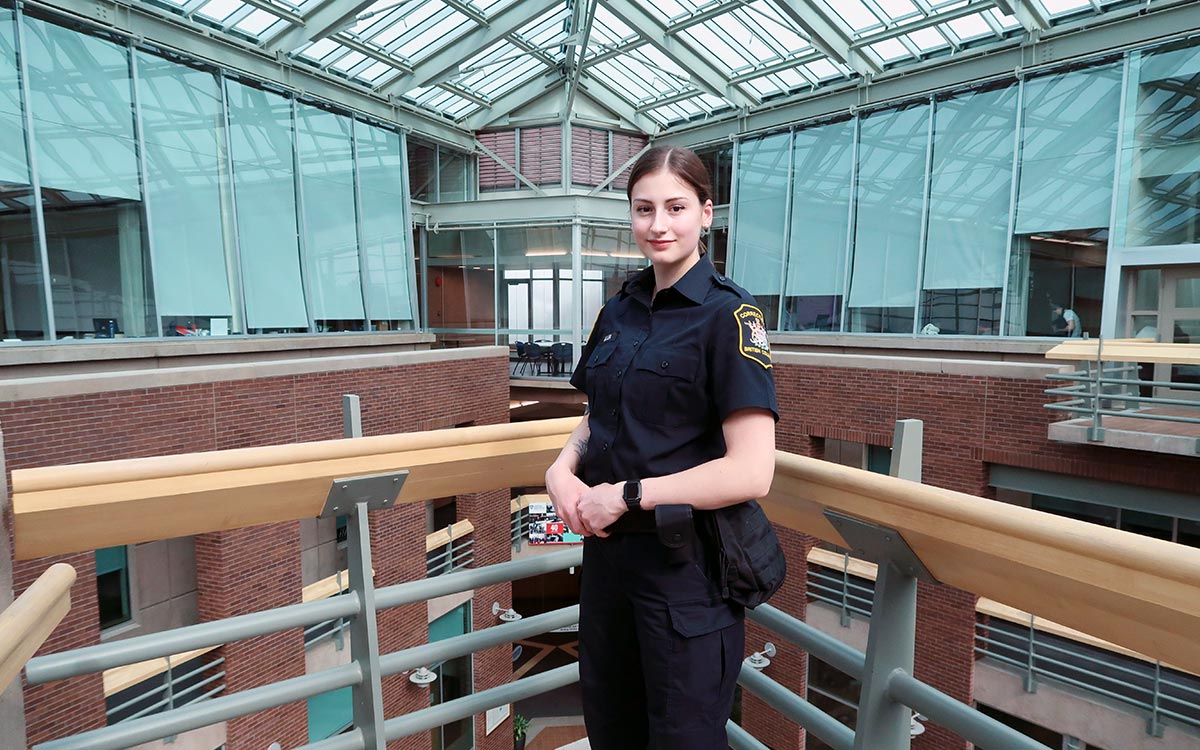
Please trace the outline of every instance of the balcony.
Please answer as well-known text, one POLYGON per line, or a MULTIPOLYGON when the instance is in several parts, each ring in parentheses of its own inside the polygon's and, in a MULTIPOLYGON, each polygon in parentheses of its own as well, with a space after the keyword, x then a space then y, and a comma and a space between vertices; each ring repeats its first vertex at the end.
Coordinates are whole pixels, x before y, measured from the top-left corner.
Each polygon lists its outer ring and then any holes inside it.
POLYGON ((1076 362, 1080 368, 1072 372, 1052 374, 1046 377, 1061 384, 1047 390, 1046 394, 1067 398, 1044 405, 1048 409, 1073 415, 1069 419, 1048 425, 1048 438, 1057 442, 1094 445, 1186 456, 1200 456, 1200 344, 1168 344, 1136 339, 1122 340, 1101 340, 1071 340, 1057 346, 1046 354, 1046 359, 1076 362))
MULTIPOLYGON (((579 608, 572 606, 388 653, 380 649, 377 615, 390 609, 474 588, 581 565, 581 549, 556 551, 482 567, 455 567, 469 530, 441 530, 426 540, 427 578, 375 588, 369 519, 398 504, 536 483, 576 422, 564 419, 18 471, 13 473, 15 554, 23 559, 317 516, 346 515, 347 570, 306 593, 304 602, 27 660, 66 613, 73 569, 55 564, 0 617, 0 688, 23 668, 30 685, 152 662, 299 627, 320 638, 349 631, 350 662, 240 691, 216 691, 218 680, 195 687, 183 700, 106 727, 41 743, 34 750, 119 750, 347 688, 354 692, 355 716, 348 732, 301 746, 306 750, 381 750, 386 743, 576 682, 578 666, 570 664, 401 715, 383 715, 382 683, 406 673, 417 691, 429 665, 576 624, 579 608), (333 621, 333 632, 312 630, 333 621)), ((1036 678, 1058 679, 1041 630, 1012 622, 1012 612, 1055 625, 1054 638, 1086 637, 1172 670, 1153 691, 1132 696, 1157 701, 1156 721, 1193 720, 1193 709, 1164 701, 1194 690, 1200 659, 1200 550, 793 454, 778 451, 774 487, 762 503, 775 524, 853 550, 855 563, 816 559, 842 576, 814 576, 813 596, 848 605, 849 575, 856 587, 855 610, 872 618, 867 648, 862 652, 768 604, 748 613, 754 623, 862 682, 856 729, 849 728, 748 663, 738 678, 744 688, 835 749, 896 750, 908 747, 913 710, 973 743, 988 747, 1047 750, 1039 744, 913 677, 917 580, 941 582, 987 598, 979 644, 991 656, 1030 653, 1036 678)), ((899 424, 892 458, 895 473, 920 463, 919 422, 899 424)), ((731 747, 750 750, 766 747, 745 729, 729 724, 731 747)), ((526 499, 509 505, 516 537, 525 523, 526 499)), ((223 666, 204 660, 206 679, 223 666)), ((187 664, 179 679, 199 678, 187 664)))

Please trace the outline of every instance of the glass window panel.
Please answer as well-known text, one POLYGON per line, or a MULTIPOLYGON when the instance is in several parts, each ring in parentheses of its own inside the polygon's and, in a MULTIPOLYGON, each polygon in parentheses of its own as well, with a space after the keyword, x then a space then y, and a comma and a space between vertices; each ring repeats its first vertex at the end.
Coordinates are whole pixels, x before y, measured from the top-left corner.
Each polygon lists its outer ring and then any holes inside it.
POLYGON ((1178 523, 1176 542, 1195 547, 1200 547, 1200 522, 1181 518, 1178 523))
POLYGON ((127 622, 131 619, 129 570, 126 546, 118 546, 95 551, 97 602, 99 614, 99 626, 102 630, 127 622))
POLYGON ((24 39, 30 78, 30 92, 45 220, 55 321, 59 338, 147 336, 158 334, 144 224, 133 130, 132 92, 128 48, 26 16, 24 39))
POLYGON ((943 334, 999 334, 1001 291, 1005 278, 1017 94, 1016 84, 998 90, 976 92, 935 104, 933 155, 922 304, 922 327, 932 324, 943 334))
POLYGON ((403 327, 411 327, 414 318, 410 287, 414 264, 409 244, 411 239, 404 217, 403 202, 401 137, 395 132, 356 122, 354 130, 357 139, 361 234, 367 269, 368 316, 377 331, 398 328, 401 321, 408 321, 403 327))
POLYGON ((1120 526, 1122 530, 1145 536, 1171 541, 1173 537, 1173 518, 1169 516, 1127 509, 1122 509, 1120 517, 1120 526))
POLYGON ((1098 336, 1103 302, 1103 291, 1107 254, 1108 230, 1081 230, 1068 232, 1046 232, 1015 237, 1011 257, 1008 321, 1008 335, 1077 337, 1085 334, 1098 336))
POLYGON ((255 332, 294 332, 307 330, 307 317, 300 265, 294 176, 291 101, 281 96, 231 81, 227 84, 234 181, 243 288, 248 330, 255 332))
POLYGON ((195 69, 143 52, 137 52, 139 91, 146 170, 146 195, 152 218, 151 240, 155 255, 159 315, 163 318, 164 332, 189 334, 201 330, 231 330, 233 311, 227 244, 223 209, 228 209, 227 158, 220 83, 212 72, 195 69))
POLYGON ((791 137, 788 132, 764 138, 743 141, 738 144, 736 213, 732 239, 734 250, 731 272, 733 279, 756 297, 771 328, 776 325, 782 268, 782 256, 786 234, 785 220, 787 213, 789 165, 791 157, 791 137))
POLYGON ((1104 227, 1108 227, 1110 220, 1122 68, 1118 63, 1031 79, 1025 85, 1024 120, 1016 227, 1019 234, 1104 227))
POLYGON ((1031 507, 1036 510, 1087 522, 1109 527, 1116 527, 1118 522, 1119 508, 1093 503, 1084 502, 1044 495, 1032 494, 1031 507))
POLYGON ((34 199, 27 159, 21 87, 16 58, 16 18, 12 10, 0 6, 0 331, 5 340, 43 339, 46 334, 46 311, 43 273, 35 235, 32 208, 34 199))
POLYGON ((845 121, 797 131, 794 137, 791 229, 783 320, 783 330, 840 331, 845 279, 845 268, 852 188, 854 121, 845 121))
MULTIPOLYGON (((500 292, 500 328, 526 330, 534 334, 534 338, 545 338, 549 335, 566 336, 572 330, 571 231, 567 226, 543 227, 500 229, 497 236, 500 292)), ((520 336, 524 340, 530 336, 520 336)))
POLYGON ((411 197, 415 200, 428 201, 436 201, 437 157, 437 151, 436 147, 409 138, 407 142, 408 153, 409 189, 411 197))
POLYGON ((25 17, 25 50, 30 72, 31 105, 36 122, 37 157, 42 186, 132 200, 141 199, 134 137, 128 53, 125 47, 32 18, 25 17))
POLYGON ((467 169, 469 162, 466 154, 443 147, 439 149, 439 202, 462 201, 469 200, 468 190, 467 169))
POLYGON ((582 323, 585 340, 604 302, 617 293, 628 278, 646 266, 647 262, 637 247, 631 232, 626 229, 585 225, 582 232, 581 245, 583 271, 582 292, 582 323))
POLYGON ((1161 269, 1155 268, 1151 269, 1140 269, 1136 271, 1136 278, 1133 310, 1141 311, 1157 311, 1159 307, 1159 291, 1161 283, 1161 269))
POLYGON ((426 245, 427 250, 425 288, 429 318, 427 323, 430 328, 458 328, 495 329, 495 275, 493 230, 441 230, 428 233, 426 245))
POLYGON ((912 333, 915 304, 930 111, 928 104, 876 113, 861 119, 857 205, 849 305, 851 331, 897 333, 912 333))
POLYGON ((357 235, 351 119, 316 107, 300 104, 296 110, 296 145, 299 158, 303 204, 306 263, 311 310, 319 330, 363 330, 364 316, 357 235))
POLYGON ((1179 308, 1200 308, 1200 278, 1196 277, 1187 277, 1176 280, 1176 292, 1175 305, 1179 308))
POLYGON ((335 735, 353 723, 353 687, 348 687, 307 698, 307 714, 308 742, 315 742, 335 735))
POLYGON ((1130 77, 1136 81, 1136 106, 1132 123, 1132 145, 1124 156, 1129 167, 1127 245, 1132 246, 1170 245, 1200 242, 1200 45, 1134 56, 1130 77))

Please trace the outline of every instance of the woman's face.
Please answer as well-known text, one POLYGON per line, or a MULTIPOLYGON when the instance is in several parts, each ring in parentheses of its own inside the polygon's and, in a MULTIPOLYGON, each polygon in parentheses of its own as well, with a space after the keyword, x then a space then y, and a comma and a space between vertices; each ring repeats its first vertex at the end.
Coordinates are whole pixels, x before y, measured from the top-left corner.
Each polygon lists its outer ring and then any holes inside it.
POLYGON ((636 242, 643 255, 656 266, 671 267, 689 260, 697 255, 701 231, 711 226, 713 213, 711 200, 702 205, 693 189, 669 171, 661 170, 644 175, 635 184, 631 192, 632 231, 636 242))

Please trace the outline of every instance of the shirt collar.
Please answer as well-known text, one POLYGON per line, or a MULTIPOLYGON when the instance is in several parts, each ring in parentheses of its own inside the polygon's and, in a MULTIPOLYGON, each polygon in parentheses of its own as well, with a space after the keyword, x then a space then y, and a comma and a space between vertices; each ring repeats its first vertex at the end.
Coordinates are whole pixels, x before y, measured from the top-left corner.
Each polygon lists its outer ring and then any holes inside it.
MULTIPOLYGON (((671 287, 690 301, 699 304, 703 302, 711 285, 711 281, 716 275, 715 269, 707 253, 701 255, 698 261, 671 287)), ((652 264, 640 271, 629 279, 622 288, 623 297, 633 295, 639 297, 645 294, 647 306, 654 287, 654 270, 652 264)))

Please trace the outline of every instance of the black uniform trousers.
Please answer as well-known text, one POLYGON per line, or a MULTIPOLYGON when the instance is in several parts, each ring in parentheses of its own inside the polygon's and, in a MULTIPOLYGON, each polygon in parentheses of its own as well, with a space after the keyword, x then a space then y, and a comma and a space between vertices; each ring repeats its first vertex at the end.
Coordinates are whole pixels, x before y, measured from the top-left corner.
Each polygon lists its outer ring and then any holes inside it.
POLYGON ((705 570, 701 539, 692 540, 692 554, 682 556, 663 545, 654 533, 631 533, 586 538, 582 571, 580 625, 580 671, 586 729, 592 750, 728 750, 725 725, 729 718, 744 648, 744 614, 740 606, 725 603, 705 570))

